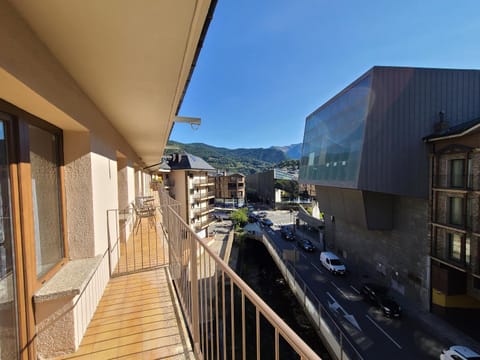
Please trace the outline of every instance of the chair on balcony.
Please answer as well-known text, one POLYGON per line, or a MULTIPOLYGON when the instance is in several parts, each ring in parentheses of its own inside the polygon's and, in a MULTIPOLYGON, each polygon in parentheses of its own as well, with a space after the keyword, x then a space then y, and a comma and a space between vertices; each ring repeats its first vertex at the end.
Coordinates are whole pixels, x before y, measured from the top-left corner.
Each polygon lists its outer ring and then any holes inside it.
POLYGON ((156 210, 154 206, 149 205, 145 205, 140 207, 135 204, 135 202, 131 203, 135 213, 135 222, 134 229, 135 233, 137 233, 143 219, 147 219, 148 221, 149 227, 152 226, 156 233, 156 213, 155 215, 156 210))

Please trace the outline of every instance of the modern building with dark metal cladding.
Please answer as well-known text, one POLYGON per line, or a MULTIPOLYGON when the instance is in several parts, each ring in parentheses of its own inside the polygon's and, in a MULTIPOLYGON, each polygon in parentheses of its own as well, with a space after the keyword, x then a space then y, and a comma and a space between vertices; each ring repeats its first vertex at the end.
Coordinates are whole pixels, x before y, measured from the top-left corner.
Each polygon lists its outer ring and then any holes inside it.
POLYGON ((422 138, 442 128, 450 127, 480 117, 480 70, 439 69, 375 66, 308 116, 306 120, 299 179, 301 183, 315 184, 317 201, 326 218, 325 237, 327 247, 339 253, 357 274, 382 282, 396 291, 400 299, 429 310, 431 302, 430 269, 430 246, 428 208, 429 204, 429 150, 422 138))

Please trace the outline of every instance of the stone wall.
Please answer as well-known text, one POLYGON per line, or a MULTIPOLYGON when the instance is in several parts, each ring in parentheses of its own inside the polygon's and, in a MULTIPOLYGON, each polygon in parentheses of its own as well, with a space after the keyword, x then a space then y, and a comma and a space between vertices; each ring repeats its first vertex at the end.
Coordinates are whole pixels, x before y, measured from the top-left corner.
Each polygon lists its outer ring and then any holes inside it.
POLYGON ((375 280, 390 286, 399 294, 424 309, 429 309, 429 260, 428 213, 428 200, 422 199, 410 198, 395 196, 393 200, 393 229, 386 231, 374 231, 352 224, 347 219, 334 216, 333 223, 331 216, 336 214, 325 214, 325 237, 327 249, 331 250, 343 257, 354 275, 375 280))

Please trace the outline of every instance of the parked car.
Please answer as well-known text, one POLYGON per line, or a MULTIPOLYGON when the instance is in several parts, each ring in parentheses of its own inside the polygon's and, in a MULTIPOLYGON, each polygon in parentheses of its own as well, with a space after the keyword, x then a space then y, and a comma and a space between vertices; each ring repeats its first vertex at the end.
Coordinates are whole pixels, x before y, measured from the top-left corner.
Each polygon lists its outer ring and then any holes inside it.
POLYGON ((335 274, 344 275, 346 272, 346 268, 344 264, 342 262, 334 253, 330 252, 321 252, 320 255, 320 261, 323 266, 332 273, 335 274))
POLYGON ((315 249, 315 247, 311 241, 307 239, 298 239, 297 242, 298 246, 304 250, 308 252, 313 252, 315 249))
POLYGON ((401 308, 395 300, 388 295, 388 288, 377 284, 370 283, 366 283, 361 287, 361 292, 365 297, 368 300, 382 311, 385 316, 397 318, 401 316, 401 308))
POLYGON ((258 213, 258 216, 261 218, 265 218, 267 215, 268 214, 264 211, 262 211, 258 213))
POLYGON ((480 360, 480 354, 467 347, 455 345, 456 346, 452 346, 448 349, 443 350, 440 356, 440 360, 480 360))

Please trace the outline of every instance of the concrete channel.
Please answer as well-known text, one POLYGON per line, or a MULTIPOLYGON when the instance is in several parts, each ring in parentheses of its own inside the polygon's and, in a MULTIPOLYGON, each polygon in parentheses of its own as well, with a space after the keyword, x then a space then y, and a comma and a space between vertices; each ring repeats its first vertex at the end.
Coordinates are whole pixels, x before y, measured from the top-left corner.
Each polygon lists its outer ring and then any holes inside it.
POLYGON ((314 294, 308 288, 305 283, 300 284, 292 271, 292 267, 284 260, 285 254, 287 259, 289 255, 281 252, 268 237, 260 226, 256 223, 246 225, 245 230, 249 235, 249 237, 262 242, 282 274, 289 287, 303 308, 306 314, 310 319, 332 358, 341 360, 362 359, 361 355, 357 351, 350 343, 351 351, 347 352, 345 348, 345 336, 333 319, 319 301, 312 301, 310 294, 314 294))

